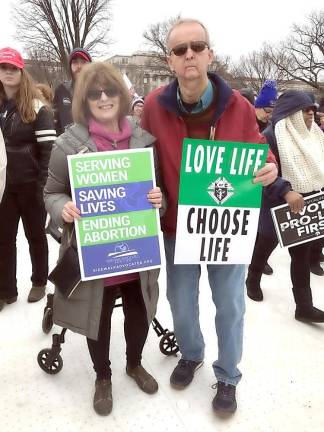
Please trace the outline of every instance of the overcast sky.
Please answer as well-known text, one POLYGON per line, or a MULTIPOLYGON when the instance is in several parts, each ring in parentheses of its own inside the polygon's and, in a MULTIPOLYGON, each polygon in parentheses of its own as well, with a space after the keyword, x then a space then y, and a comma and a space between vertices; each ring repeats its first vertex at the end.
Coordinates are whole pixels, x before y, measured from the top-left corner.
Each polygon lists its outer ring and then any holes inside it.
MULTIPOLYGON (((302 23, 310 12, 314 10, 324 9, 324 0, 274 0, 270 1, 254 0, 146 0, 113 0, 112 14, 113 18, 111 37, 115 42, 108 50, 110 55, 119 54, 131 54, 136 51, 145 49, 142 34, 150 24, 175 16, 179 13, 184 17, 191 17, 199 19, 208 27, 215 53, 229 55, 234 59, 238 59, 241 54, 246 54, 252 50, 259 49, 264 41, 276 43, 287 36, 293 23, 302 23)), ((23 49, 13 38, 15 30, 10 17, 10 5, 17 2, 2 0, 0 6, 0 47, 9 46, 23 49)))

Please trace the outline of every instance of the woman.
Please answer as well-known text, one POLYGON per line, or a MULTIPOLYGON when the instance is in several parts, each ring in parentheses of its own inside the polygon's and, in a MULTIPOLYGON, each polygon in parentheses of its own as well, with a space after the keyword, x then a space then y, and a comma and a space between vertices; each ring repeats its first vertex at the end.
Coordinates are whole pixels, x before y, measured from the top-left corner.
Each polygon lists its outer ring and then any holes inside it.
MULTIPOLYGON (((63 298, 56 289, 54 300, 54 322, 62 326, 87 336, 88 347, 96 375, 95 392, 92 406, 99 415, 107 415, 112 411, 111 373, 109 357, 109 350, 112 312, 117 294, 121 294, 125 319, 126 356, 127 360, 126 371, 144 392, 151 394, 158 390, 158 382, 141 366, 141 355, 146 340, 150 322, 155 315, 158 292, 157 278, 159 271, 153 270, 80 283, 69 299, 63 298)), ((72 107, 72 113, 75 124, 57 139, 50 161, 50 174, 45 189, 45 201, 47 210, 57 226, 63 226, 63 231, 60 255, 66 250, 68 240, 72 232, 74 219, 79 218, 80 211, 71 200, 67 162, 67 155, 87 151, 112 151, 150 146, 154 141, 153 137, 137 127, 133 129, 126 117, 130 103, 128 91, 119 72, 111 65, 104 63, 92 63, 84 66, 77 80, 72 107)), ((161 207, 162 196, 159 187, 148 191, 148 200, 157 208, 161 207)))
POLYGON ((34 302, 40 300, 45 294, 48 272, 48 249, 45 228, 46 213, 43 198, 43 188, 47 178, 48 166, 52 145, 55 135, 53 116, 51 112, 39 97, 39 93, 31 77, 24 69, 24 62, 19 52, 10 48, 0 49, 0 125, 4 138, 7 156, 6 186, 0 209, 0 310, 7 304, 14 303, 17 299, 16 262, 16 239, 20 217, 22 221, 28 242, 32 266, 32 286, 28 298, 28 302, 34 302))
MULTIPOLYGON (((264 265, 278 243, 270 213, 270 208, 285 202, 289 204, 291 211, 297 213, 303 209, 305 196, 324 190, 324 135, 314 121, 315 104, 307 93, 290 90, 280 96, 274 108, 271 125, 263 132, 279 164, 279 174, 282 178, 278 177, 275 183, 281 183, 279 188, 274 185, 265 190, 260 216, 258 239, 256 243, 246 282, 248 295, 252 300, 261 301, 263 297, 260 282, 264 265)), ((311 322, 324 322, 324 312, 313 306, 310 282, 310 252, 314 242, 306 242, 288 249, 291 257, 291 265, 290 270, 293 293, 296 305, 295 318, 300 321, 311 322)))
POLYGON ((52 89, 49 85, 41 83, 37 83, 36 86, 39 91, 41 96, 46 102, 48 106, 52 107, 54 98, 54 93, 52 89))

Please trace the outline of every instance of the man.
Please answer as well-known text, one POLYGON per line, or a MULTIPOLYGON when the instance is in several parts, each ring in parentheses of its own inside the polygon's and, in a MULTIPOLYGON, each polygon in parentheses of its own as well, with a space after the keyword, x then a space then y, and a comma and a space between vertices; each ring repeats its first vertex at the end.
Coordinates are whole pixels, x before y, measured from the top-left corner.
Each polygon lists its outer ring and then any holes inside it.
MULTIPOLYGON (((207 70, 213 59, 207 30, 199 21, 190 19, 177 21, 170 30, 166 40, 169 52, 168 65, 177 78, 167 86, 155 90, 145 98, 142 126, 156 137, 156 148, 159 158, 163 184, 168 204, 167 210, 162 220, 162 228, 164 233, 167 268, 167 296, 172 310, 175 333, 182 357, 169 379, 175 388, 183 389, 192 381, 195 371, 202 365, 204 356, 204 342, 199 323, 198 292, 199 288, 200 265, 175 265, 173 260, 175 243, 179 180, 181 160, 182 142, 185 137, 241 142, 264 143, 264 139, 259 133, 253 108, 237 91, 233 91, 221 78, 214 74, 208 74, 207 70)), ((237 366, 241 359, 243 319, 245 307, 244 302, 244 265, 208 265, 207 269, 214 302, 217 308, 215 323, 218 336, 219 357, 213 366, 218 383, 216 396, 213 400, 213 407, 216 412, 226 412, 233 413, 236 409, 235 387, 242 375, 237 366)), ((277 175, 277 170, 274 157, 271 152, 267 165, 257 172, 254 181, 266 185, 274 181, 277 175)))
POLYGON ((83 66, 92 60, 90 55, 84 48, 76 48, 69 54, 69 61, 71 76, 72 79, 61 84, 56 88, 53 102, 54 106, 57 137, 64 132, 66 127, 73 123, 72 115, 71 111, 73 94, 75 81, 83 66))
POLYGON ((266 80, 261 88, 260 92, 256 98, 254 105, 255 105, 255 112, 260 132, 261 132, 268 126, 273 110, 275 103, 277 99, 277 95, 276 80, 266 80))
POLYGON ((0 128, 0 203, 2 198, 5 187, 6 179, 6 167, 7 161, 5 145, 2 133, 0 128))
MULTIPOLYGON (((259 127, 259 131, 262 132, 268 125, 271 118, 274 106, 277 99, 277 95, 276 80, 266 80, 263 85, 261 89, 254 102, 256 118, 259 127)), ((263 274, 269 275, 273 274, 273 270, 271 266, 267 262, 263 270, 263 274)))

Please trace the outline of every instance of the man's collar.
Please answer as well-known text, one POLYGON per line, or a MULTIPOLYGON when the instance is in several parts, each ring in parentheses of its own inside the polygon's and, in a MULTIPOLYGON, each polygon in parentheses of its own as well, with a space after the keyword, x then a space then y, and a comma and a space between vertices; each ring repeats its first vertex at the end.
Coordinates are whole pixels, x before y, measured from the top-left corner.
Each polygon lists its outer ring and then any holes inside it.
POLYGON ((212 102, 213 98, 213 86, 209 78, 208 80, 208 84, 206 89, 202 95, 200 99, 191 111, 188 111, 185 107, 181 98, 181 95, 179 85, 177 88, 177 99, 178 105, 181 111, 185 113, 189 113, 194 114, 199 113, 205 110, 209 107, 212 102))

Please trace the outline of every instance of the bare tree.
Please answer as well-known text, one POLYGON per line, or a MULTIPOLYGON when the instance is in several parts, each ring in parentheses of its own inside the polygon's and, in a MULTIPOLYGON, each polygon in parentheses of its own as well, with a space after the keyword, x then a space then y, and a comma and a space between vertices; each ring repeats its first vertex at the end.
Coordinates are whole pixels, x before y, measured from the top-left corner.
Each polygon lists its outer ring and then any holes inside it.
POLYGON ((58 84, 67 78, 67 74, 61 64, 55 61, 48 60, 47 53, 38 52, 35 48, 29 51, 29 58, 26 63, 26 67, 33 77, 36 82, 46 83, 55 88, 58 84))
POLYGON ((235 63, 231 68, 231 72, 238 88, 248 87, 252 89, 255 93, 259 93, 262 86, 266 79, 276 79, 278 83, 278 88, 280 89, 282 85, 282 81, 284 77, 284 73, 274 64, 269 54, 268 48, 265 44, 260 51, 254 51, 245 56, 241 56, 239 62, 235 63))
POLYGON ((209 71, 217 74, 223 78, 231 83, 233 79, 232 73, 230 71, 230 67, 231 61, 230 56, 223 56, 215 55, 214 53, 214 58, 209 68, 209 71))
POLYGON ((111 18, 110 9, 111 0, 20 0, 18 6, 14 8, 14 20, 17 30, 16 38, 22 42, 27 52, 36 52, 44 57, 48 61, 58 62, 62 64, 67 74, 69 69, 68 60, 68 54, 74 47, 82 47, 90 51, 94 54, 97 47, 101 45, 109 43, 108 36, 111 18))
POLYGON ((273 63, 283 75, 287 79, 293 79, 298 80, 324 93, 324 10, 313 12, 307 17, 307 23, 303 25, 294 24, 291 35, 277 47, 268 46, 268 53, 273 63))
POLYGON ((168 67, 167 62, 168 51, 166 43, 166 38, 170 29, 174 24, 177 21, 181 18, 179 14, 164 21, 163 21, 150 25, 148 29, 144 32, 143 37, 145 40, 147 45, 154 55, 152 57, 152 62, 153 62, 171 75, 168 67))

